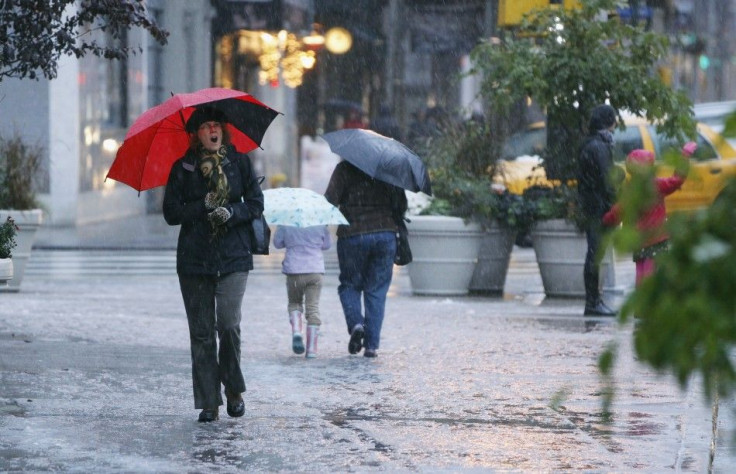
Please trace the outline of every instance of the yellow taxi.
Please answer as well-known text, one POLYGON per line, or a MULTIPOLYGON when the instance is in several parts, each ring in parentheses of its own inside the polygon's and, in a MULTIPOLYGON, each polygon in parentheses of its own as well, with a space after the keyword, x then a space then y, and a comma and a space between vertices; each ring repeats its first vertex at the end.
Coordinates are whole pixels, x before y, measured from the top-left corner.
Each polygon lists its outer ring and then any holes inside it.
MULTIPOLYGON (((690 161, 690 174, 681 189, 666 198, 667 213, 692 210, 709 206, 719 195, 729 178, 736 176, 736 150, 719 134, 704 123, 697 123, 697 149, 690 161)), ((533 185, 552 185, 546 178, 539 156, 546 143, 546 129, 543 122, 534 123, 525 131, 511 136, 504 148, 503 158, 498 179, 513 193, 522 194, 525 189, 533 185)), ((680 144, 662 134, 657 133, 655 126, 638 117, 627 117, 624 121, 626 127, 622 129, 617 128, 614 133, 614 160, 623 165, 626 157, 630 151, 640 148, 652 151, 658 159, 667 151, 673 149, 679 151, 680 144)), ((672 176, 673 169, 660 164, 658 174, 662 176, 672 176)))

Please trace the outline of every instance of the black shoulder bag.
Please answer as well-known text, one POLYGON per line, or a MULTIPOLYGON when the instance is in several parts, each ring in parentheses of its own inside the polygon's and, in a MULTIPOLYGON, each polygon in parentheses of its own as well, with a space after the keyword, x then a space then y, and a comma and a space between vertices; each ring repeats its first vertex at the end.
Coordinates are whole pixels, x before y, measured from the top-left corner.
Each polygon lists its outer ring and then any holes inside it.
POLYGON ((405 266, 412 262, 413 258, 408 237, 408 230, 406 226, 406 222, 412 222, 404 216, 407 208, 405 203, 404 190, 396 187, 395 186, 391 197, 392 205, 392 212, 394 221, 397 227, 396 236, 396 253, 394 259, 394 264, 400 266, 405 266), (404 199, 399 199, 397 193, 401 193, 400 197, 404 199))
POLYGON ((413 258, 408 239, 408 231, 405 222, 412 222, 405 217, 396 218, 396 224, 398 228, 396 235, 396 254, 394 259, 394 263, 399 266, 403 266, 412 262, 413 258))
MULTIPOLYGON (((269 255, 269 248, 271 231, 263 213, 262 213, 252 219, 249 226, 250 246, 251 253, 255 255, 269 255)), ((240 169, 243 183, 249 182, 253 185, 251 178, 252 174, 252 168, 250 169, 247 178, 243 167, 242 160, 237 157, 237 164, 240 169)), ((266 176, 261 176, 254 179, 259 187, 264 180, 266 176)), ((244 197, 241 195, 241 201, 244 201, 244 197)))

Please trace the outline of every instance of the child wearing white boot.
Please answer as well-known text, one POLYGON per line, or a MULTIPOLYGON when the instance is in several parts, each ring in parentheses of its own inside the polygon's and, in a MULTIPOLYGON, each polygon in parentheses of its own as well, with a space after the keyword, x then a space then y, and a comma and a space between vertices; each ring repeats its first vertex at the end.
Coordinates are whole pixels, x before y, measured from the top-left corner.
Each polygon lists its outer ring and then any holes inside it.
POLYGON ((282 271, 286 276, 288 302, 287 306, 292 333, 292 349, 294 353, 301 354, 305 352, 302 315, 304 314, 307 322, 306 333, 306 358, 315 358, 317 353, 319 330, 321 323, 319 312, 319 302, 323 277, 325 269, 323 251, 331 247, 331 238, 327 225, 317 226, 300 228, 289 226, 279 226, 273 236, 273 244, 276 249, 285 248, 286 252, 282 265, 282 271))

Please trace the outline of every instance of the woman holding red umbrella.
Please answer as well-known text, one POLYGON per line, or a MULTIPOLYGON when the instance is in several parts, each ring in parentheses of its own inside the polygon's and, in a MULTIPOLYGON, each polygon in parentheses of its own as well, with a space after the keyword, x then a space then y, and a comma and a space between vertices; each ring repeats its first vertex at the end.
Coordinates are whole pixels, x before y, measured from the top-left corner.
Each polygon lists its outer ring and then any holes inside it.
POLYGON ((246 389, 240 363, 240 334, 241 306, 249 271, 253 269, 253 260, 250 248, 249 223, 263 212, 263 195, 248 156, 237 152, 231 144, 225 123, 229 121, 222 112, 212 107, 199 106, 185 123, 190 137, 190 146, 183 157, 172 165, 166 187, 163 206, 164 218, 169 225, 181 225, 177 249, 177 270, 190 332, 193 385, 195 408, 200 409, 199 422, 209 422, 219 419, 219 406, 223 404, 221 391, 224 385, 227 413, 233 417, 243 416, 245 410, 242 394, 246 389))

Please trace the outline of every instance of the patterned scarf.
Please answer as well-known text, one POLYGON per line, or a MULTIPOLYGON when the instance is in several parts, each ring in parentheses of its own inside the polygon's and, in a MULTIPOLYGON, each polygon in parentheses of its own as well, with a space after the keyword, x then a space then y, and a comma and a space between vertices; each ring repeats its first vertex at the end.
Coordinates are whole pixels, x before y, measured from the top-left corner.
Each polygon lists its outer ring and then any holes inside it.
MULTIPOLYGON (((200 145, 199 150, 200 154, 199 167, 204 177, 207 182, 208 190, 215 193, 217 206, 222 206, 228 203, 229 197, 229 186, 226 175, 222 168, 222 161, 226 155, 227 150, 224 145, 215 151, 208 150, 200 145)), ((218 226, 213 223, 213 235, 217 235, 220 230, 224 230, 224 226, 218 226)))

